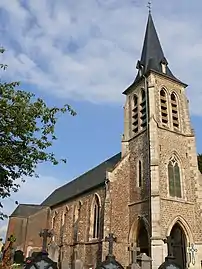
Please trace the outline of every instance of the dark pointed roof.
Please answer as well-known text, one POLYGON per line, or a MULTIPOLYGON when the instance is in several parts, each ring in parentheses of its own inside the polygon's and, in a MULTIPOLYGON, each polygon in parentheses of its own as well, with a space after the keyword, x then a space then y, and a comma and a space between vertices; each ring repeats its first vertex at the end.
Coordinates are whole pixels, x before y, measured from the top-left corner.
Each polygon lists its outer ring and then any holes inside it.
MULTIPOLYGON (((164 55, 157 32, 155 28, 151 13, 149 13, 146 29, 146 30, 140 62, 139 60, 137 64, 138 73, 133 84, 137 82, 145 75, 150 71, 154 71, 170 78, 176 81, 185 85, 184 83, 183 83, 174 76, 168 66, 168 62, 164 55), (162 63, 163 63, 167 66, 166 69, 166 73, 162 73, 162 63)), ((128 89, 124 91, 124 95, 126 93, 128 89)))

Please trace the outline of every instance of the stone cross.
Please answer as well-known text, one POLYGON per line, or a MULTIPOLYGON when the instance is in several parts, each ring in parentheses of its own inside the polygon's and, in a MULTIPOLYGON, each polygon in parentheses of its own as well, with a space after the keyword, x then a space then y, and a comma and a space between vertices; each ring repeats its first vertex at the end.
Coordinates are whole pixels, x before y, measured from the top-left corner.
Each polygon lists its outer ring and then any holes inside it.
POLYGON ((166 243, 167 244, 168 252, 167 258, 174 258, 173 245, 174 247, 174 241, 171 236, 167 236, 167 238, 163 240, 165 244, 166 243))
POLYGON ((131 243, 129 247, 129 251, 131 252, 132 256, 132 262, 133 264, 137 262, 137 251, 140 251, 140 248, 136 246, 136 243, 131 243))
POLYGON ((194 245, 193 243, 189 246, 188 250, 189 250, 190 257, 190 261, 191 261, 193 265, 195 265, 195 261, 196 263, 195 258, 195 254, 197 251, 197 250, 194 245))
POLYGON ((115 241, 116 243, 117 239, 114 235, 113 233, 109 233, 109 236, 107 237, 105 237, 105 241, 109 243, 109 249, 108 256, 113 256, 113 245, 115 241))
POLYGON ((42 251, 46 252, 47 250, 47 239, 52 237, 52 233, 47 229, 43 229, 39 234, 41 238, 42 236, 43 241, 42 246, 42 251))

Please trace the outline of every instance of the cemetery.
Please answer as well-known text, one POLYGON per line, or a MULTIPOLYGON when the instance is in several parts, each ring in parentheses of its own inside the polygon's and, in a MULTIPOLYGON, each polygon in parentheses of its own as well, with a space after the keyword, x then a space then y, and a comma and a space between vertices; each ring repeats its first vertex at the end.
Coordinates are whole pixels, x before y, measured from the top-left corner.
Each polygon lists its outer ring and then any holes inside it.
MULTIPOLYGON (((15 237, 11 235, 8 239, 7 246, 2 251, 2 257, 0 265, 0 269, 83 269, 85 268, 82 261, 79 259, 75 259, 71 267, 67 264, 61 264, 58 256, 58 261, 55 261, 49 257, 48 248, 48 240, 53 236, 51 232, 45 229, 38 234, 42 239, 42 243, 41 252, 33 253, 31 257, 25 257, 24 253, 20 250, 16 250, 13 248, 13 244, 15 241, 15 237)), ((103 261, 94 269, 125 269, 116 259, 113 253, 113 248, 116 243, 116 238, 112 232, 103 240, 108 243, 108 253, 104 261, 103 261)), ((134 245, 130 248, 129 246, 128 250, 131 251, 132 257, 131 264, 128 265, 127 269, 151 269, 152 259, 144 253, 137 254, 138 248, 134 245)), ((158 269, 165 269, 169 268, 178 269, 184 269, 175 261, 174 252, 174 242, 171 237, 167 237, 164 242, 167 246, 167 255, 164 262, 160 265, 158 269)), ((190 252, 190 262, 194 263, 195 255, 196 250, 192 248, 190 252)))

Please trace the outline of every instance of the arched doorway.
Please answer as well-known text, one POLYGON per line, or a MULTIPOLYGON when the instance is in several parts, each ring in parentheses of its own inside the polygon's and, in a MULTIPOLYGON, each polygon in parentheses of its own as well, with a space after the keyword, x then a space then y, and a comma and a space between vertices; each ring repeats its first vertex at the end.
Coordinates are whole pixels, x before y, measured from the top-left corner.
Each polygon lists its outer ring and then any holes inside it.
POLYGON ((146 229, 144 221, 141 219, 140 219, 138 227, 137 236, 137 246, 139 249, 138 253, 144 253, 149 256, 150 256, 150 245, 148 233, 147 229, 146 229))
POLYGON ((186 268, 187 257, 186 256, 186 249, 187 245, 186 238, 185 234, 182 228, 179 223, 176 223, 173 227, 170 233, 170 235, 173 240, 173 252, 175 259, 176 263, 180 265, 182 268, 186 268))

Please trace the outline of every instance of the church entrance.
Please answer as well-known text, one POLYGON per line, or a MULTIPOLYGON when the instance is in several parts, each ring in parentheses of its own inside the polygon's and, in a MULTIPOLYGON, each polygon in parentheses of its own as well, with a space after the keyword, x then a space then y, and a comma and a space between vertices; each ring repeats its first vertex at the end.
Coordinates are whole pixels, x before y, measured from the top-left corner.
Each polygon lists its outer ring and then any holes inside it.
POLYGON ((175 259, 176 263, 179 264, 182 268, 186 268, 186 263, 187 259, 186 254, 186 245, 187 247, 186 237, 184 232, 181 226, 177 223, 173 226, 173 227, 171 231, 170 235, 173 240, 173 252, 175 259))
POLYGON ((145 224, 143 220, 140 220, 139 223, 138 231, 137 236, 137 246, 139 251, 137 252, 141 253, 145 253, 148 256, 150 256, 150 248, 148 232, 145 226, 145 224))

